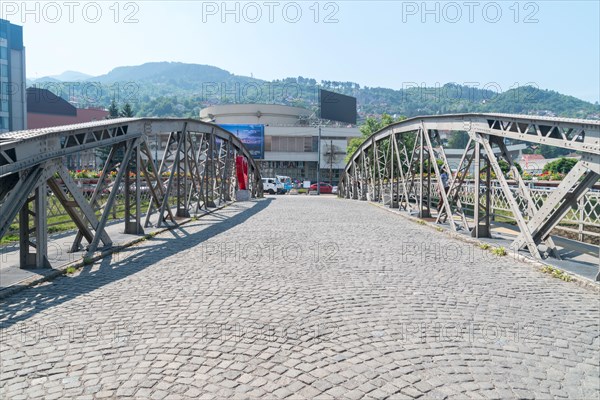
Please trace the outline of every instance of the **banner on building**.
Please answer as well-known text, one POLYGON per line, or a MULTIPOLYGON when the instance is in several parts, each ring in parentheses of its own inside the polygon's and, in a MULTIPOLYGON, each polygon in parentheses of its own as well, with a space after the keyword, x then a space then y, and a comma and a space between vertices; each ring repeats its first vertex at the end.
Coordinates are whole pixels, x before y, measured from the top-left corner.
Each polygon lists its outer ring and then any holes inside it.
POLYGON ((344 169, 346 164, 344 160, 346 155, 347 145, 347 140, 343 139, 337 139, 331 140, 327 139, 323 139, 320 146, 321 150, 320 159, 320 169, 344 169))
POLYGON ((254 124, 219 124, 220 127, 230 132, 234 135, 239 138, 242 143, 246 146, 251 156, 255 159, 264 159, 264 125, 254 124))

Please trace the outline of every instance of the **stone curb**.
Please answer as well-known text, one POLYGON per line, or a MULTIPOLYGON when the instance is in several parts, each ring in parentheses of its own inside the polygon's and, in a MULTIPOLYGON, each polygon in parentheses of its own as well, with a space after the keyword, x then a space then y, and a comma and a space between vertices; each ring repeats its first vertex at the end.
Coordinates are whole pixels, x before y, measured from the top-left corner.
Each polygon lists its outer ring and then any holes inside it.
POLYGON ((177 224, 179 225, 162 228, 150 234, 144 235, 118 246, 114 246, 102 252, 98 252, 92 257, 90 257, 86 260, 80 260, 64 264, 53 269, 53 271, 47 275, 42 277, 32 277, 26 279, 6 288, 0 290, 0 300, 28 288, 36 286, 42 283, 50 281, 60 276, 65 275, 68 268, 73 267, 78 269, 91 264, 107 256, 118 252, 124 249, 145 241, 164 232, 172 230, 208 215, 221 210, 236 202, 231 202, 211 210, 197 217, 186 218, 177 224), (147 235, 152 235, 149 239, 147 235))
MULTIPOLYGON (((440 232, 440 226, 434 223, 429 222, 420 218, 404 214, 394 209, 387 208, 384 205, 372 202, 367 202, 370 204, 398 216, 416 223, 422 226, 426 226, 446 235, 470 244, 479 245, 487 243, 476 239, 467 237, 459 233, 443 228, 440 232)), ((564 283, 574 283, 581 287, 600 294, 600 283, 573 273, 562 270, 563 274, 570 277, 572 281, 564 283)), ((543 268, 547 267, 558 268, 549 264, 530 258, 520 254, 511 254, 510 257, 534 267, 536 269, 541 272, 543 268)))

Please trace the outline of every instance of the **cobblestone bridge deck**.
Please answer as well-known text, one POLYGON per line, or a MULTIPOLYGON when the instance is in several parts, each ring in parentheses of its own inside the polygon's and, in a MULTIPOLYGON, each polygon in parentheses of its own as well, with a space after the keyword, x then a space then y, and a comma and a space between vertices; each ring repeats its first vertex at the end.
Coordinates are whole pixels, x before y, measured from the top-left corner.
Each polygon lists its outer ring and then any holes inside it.
POLYGON ((3 300, 0 314, 1 332, 0 399, 130 398, 151 399, 207 398, 322 399, 394 398, 541 398, 597 399, 600 394, 599 297, 592 290, 556 279, 509 257, 500 257, 365 203, 328 197, 285 196, 234 205, 89 266, 79 272, 15 294, 3 300))

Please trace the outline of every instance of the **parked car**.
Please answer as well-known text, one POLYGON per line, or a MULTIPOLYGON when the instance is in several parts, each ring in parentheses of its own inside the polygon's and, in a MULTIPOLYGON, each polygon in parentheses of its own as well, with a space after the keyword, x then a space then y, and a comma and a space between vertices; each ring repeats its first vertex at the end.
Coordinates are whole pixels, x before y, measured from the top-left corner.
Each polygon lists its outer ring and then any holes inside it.
POLYGON ((284 183, 282 183, 279 179, 275 178, 262 178, 263 186, 263 192, 265 192, 271 194, 284 194, 288 191, 285 188, 284 183))
MULTIPOLYGON (((322 182, 320 184, 320 193, 325 194, 331 194, 333 189, 332 185, 322 182)), ((310 190, 312 191, 316 191, 317 189, 317 184, 315 183, 310 186, 310 190)))
POLYGON ((277 180, 274 178, 262 178, 263 188, 263 192, 265 192, 271 194, 276 194, 278 191, 277 180))

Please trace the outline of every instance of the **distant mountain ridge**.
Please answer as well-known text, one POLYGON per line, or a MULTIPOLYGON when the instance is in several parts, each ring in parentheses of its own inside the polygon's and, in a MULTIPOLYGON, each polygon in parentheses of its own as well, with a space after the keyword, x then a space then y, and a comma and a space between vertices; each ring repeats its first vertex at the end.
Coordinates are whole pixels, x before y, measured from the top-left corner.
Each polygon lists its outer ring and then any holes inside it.
POLYGON ((110 83, 126 81, 141 81, 159 83, 181 77, 202 77, 202 81, 220 81, 232 78, 234 75, 224 70, 214 66, 195 64, 189 64, 178 62, 152 62, 136 66, 124 66, 115 68, 107 74, 87 79, 104 83, 110 83))
POLYGON ((62 82, 71 82, 84 81, 94 77, 93 76, 81 72, 75 71, 66 71, 58 75, 47 76, 38 79, 34 79, 28 78, 31 80, 37 82, 49 81, 62 82))
POLYGON ((68 71, 60 75, 35 80, 34 85, 39 86, 67 78, 104 87, 100 96, 89 99, 81 92, 71 92, 72 100, 83 106, 108 106, 114 97, 121 104, 130 102, 138 116, 155 116, 198 117, 200 108, 210 105, 237 103, 268 103, 290 105, 316 109, 318 100, 318 89, 323 88, 354 96, 357 100, 360 118, 384 113, 409 116, 467 112, 500 112, 600 119, 600 106, 553 91, 526 86, 499 93, 494 91, 450 83, 437 88, 417 88, 399 89, 362 87, 353 82, 324 81, 318 82, 314 79, 301 77, 269 81, 236 75, 214 66, 176 62, 151 62, 136 66, 124 66, 115 68, 107 74, 95 77, 73 71, 68 71))

